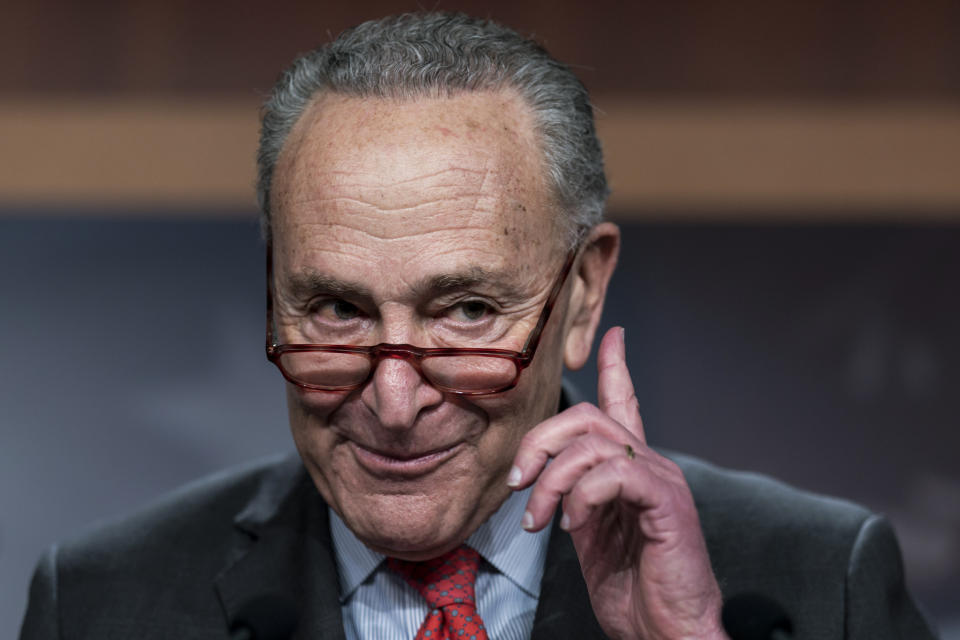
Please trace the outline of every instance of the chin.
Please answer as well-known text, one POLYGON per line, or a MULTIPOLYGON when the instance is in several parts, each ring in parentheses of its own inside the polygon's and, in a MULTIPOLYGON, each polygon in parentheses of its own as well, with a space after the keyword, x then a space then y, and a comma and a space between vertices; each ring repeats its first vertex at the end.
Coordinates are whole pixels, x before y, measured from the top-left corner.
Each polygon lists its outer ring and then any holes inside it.
POLYGON ((338 512, 346 524, 362 542, 375 551, 390 556, 411 560, 421 560, 434 557, 458 546, 470 535, 479 523, 473 524, 476 515, 471 507, 477 505, 452 505, 436 496, 391 494, 393 495, 370 495, 359 498, 352 496, 346 504, 341 503, 338 512))

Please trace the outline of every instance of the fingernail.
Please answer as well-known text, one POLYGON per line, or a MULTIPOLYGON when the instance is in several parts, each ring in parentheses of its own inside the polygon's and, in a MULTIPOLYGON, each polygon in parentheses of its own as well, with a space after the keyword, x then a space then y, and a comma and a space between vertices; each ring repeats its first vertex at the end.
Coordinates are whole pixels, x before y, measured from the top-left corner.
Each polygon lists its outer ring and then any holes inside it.
POLYGON ((519 486, 522 478, 522 472, 520 468, 516 466, 513 466, 510 471, 506 483, 508 487, 514 487, 519 486))
POLYGON ((621 340, 624 345, 625 345, 625 327, 621 327, 621 340))
POLYGON ((522 520, 521 525, 524 529, 528 530, 532 529, 534 525, 534 521, 533 516, 529 511, 525 511, 522 520))
POLYGON ((570 519, 568 515, 564 513, 561 518, 559 525, 562 530, 568 531, 570 526, 570 519))

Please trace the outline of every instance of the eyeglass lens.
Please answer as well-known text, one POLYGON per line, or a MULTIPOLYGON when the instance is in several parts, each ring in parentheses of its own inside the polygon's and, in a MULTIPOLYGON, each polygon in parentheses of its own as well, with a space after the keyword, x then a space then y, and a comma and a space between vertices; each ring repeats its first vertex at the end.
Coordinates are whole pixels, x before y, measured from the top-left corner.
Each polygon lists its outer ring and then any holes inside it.
MULTIPOLYGON (((479 391, 499 388, 512 383, 517 375, 517 367, 512 359, 479 355, 439 355, 423 357, 420 361, 420 370, 430 383, 438 387, 468 391, 479 391)), ((300 383, 316 388, 331 389, 353 387, 363 383, 369 376, 373 360, 370 355, 355 353, 340 353, 320 351, 295 351, 282 353, 279 358, 279 364, 289 377, 300 383)))

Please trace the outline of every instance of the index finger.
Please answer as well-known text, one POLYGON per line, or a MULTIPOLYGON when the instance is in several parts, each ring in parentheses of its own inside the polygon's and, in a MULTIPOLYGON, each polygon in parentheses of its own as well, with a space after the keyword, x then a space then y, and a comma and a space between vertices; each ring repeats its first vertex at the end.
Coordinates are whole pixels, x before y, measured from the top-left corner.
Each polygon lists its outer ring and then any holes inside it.
POLYGON ((602 340, 598 352, 598 403, 601 410, 628 430, 645 443, 645 435, 634 388, 626 363, 625 352, 624 331, 623 327, 613 327, 607 331, 602 340))

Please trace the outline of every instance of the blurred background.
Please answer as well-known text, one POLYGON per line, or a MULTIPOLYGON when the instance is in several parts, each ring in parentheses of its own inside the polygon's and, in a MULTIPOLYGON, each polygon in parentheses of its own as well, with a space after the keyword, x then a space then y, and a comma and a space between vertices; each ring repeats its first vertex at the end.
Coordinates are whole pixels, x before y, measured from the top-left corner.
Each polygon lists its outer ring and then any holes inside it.
MULTIPOLYGON (((629 360, 652 442, 728 465, 767 472, 801 487, 851 498, 889 515, 899 533, 912 589, 948 639, 960 638, 960 429, 960 42, 960 3, 952 1, 794 2, 458 2, 439 0, 426 6, 492 17, 535 37, 575 70, 594 95, 614 193, 608 214, 624 229, 625 247, 604 323, 626 325, 629 360)), ((0 23, 0 553, 0 637, 16 636, 32 567, 44 548, 99 519, 121 513, 201 474, 292 446, 288 438, 281 380, 263 358, 263 259, 252 187, 258 104, 290 60, 365 18, 426 7, 416 2, 335 3, 39 0, 6 3, 0 23)), ((573 376, 587 394, 596 393, 590 368, 573 376)))

